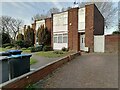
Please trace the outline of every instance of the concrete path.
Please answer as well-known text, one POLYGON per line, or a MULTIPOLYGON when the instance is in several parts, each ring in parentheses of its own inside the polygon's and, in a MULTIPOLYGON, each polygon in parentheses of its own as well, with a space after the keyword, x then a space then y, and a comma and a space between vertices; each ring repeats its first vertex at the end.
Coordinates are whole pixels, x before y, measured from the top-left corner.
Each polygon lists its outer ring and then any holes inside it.
POLYGON ((46 77, 42 80, 35 84, 36 88, 117 88, 118 86, 118 56, 117 54, 103 53, 105 54, 99 53, 93 53, 89 54, 83 54, 83 55, 78 57, 72 61, 64 65, 60 68, 58 69, 53 73, 46 77))

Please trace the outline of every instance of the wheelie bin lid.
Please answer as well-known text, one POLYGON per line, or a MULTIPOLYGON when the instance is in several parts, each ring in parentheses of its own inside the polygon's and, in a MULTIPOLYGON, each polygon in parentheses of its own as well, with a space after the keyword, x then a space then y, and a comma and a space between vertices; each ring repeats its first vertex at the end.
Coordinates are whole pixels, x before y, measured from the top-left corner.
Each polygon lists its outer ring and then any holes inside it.
POLYGON ((5 51, 10 53, 19 52, 23 52, 20 50, 7 50, 9 51, 5 51))
POLYGON ((8 57, 6 56, 0 56, 0 61, 7 60, 8 60, 8 57))
POLYGON ((7 58, 18 58, 27 57, 31 57, 33 55, 29 54, 21 54, 17 55, 12 55, 7 58))
POLYGON ((9 56, 11 54, 8 52, 0 52, 0 56, 9 56))

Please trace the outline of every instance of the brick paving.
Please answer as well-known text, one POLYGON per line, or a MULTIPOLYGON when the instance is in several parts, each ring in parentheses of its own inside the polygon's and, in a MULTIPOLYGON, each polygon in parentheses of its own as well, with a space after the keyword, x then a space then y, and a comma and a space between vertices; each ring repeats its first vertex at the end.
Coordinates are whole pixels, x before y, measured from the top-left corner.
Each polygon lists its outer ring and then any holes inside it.
POLYGON ((60 68, 59 68, 54 72, 43 79, 35 84, 35 87, 38 88, 117 88, 118 86, 118 56, 117 54, 107 53, 91 53, 87 54, 83 54, 83 55, 78 57, 72 61, 64 65, 60 68))

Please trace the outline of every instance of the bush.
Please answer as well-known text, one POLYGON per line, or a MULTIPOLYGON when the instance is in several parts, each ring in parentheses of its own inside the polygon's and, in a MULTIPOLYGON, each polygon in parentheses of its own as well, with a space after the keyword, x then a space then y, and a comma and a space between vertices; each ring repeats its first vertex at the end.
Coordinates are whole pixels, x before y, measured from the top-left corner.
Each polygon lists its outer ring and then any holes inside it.
POLYGON ((36 48, 35 47, 31 47, 30 51, 32 52, 36 52, 36 48))
POLYGON ((27 50, 27 48, 22 48, 22 50, 27 50))
POLYGON ((32 52, 37 52, 42 51, 43 47, 41 46, 37 46, 39 47, 31 47, 30 50, 32 52))
POLYGON ((43 47, 44 46, 37 46, 36 49, 36 51, 42 51, 43 47))
POLYGON ((32 46, 32 42, 30 41, 24 41, 24 47, 27 48, 32 46))
POLYGON ((32 50, 30 49, 34 47, 29 47, 26 49, 30 50, 32 50))
POLYGON ((63 47, 62 50, 63 51, 68 51, 68 48, 63 47))
POLYGON ((24 30, 24 40, 30 43, 26 45, 26 47, 30 47, 30 46, 34 45, 34 37, 35 39, 34 34, 34 29, 29 26, 28 25, 27 29, 24 30))
POLYGON ((24 40, 24 35, 22 34, 18 34, 17 37, 18 42, 19 41, 24 40))
POLYGON ((20 48, 24 47, 24 41, 22 40, 18 41, 16 41, 16 45, 19 46, 20 46, 20 48))
POLYGON ((10 43, 5 43, 7 44, 3 44, 2 47, 5 48, 8 46, 10 46, 10 43))
POLYGON ((43 51, 51 51, 51 49, 52 51, 51 46, 47 46, 46 44, 43 48, 43 51))
POLYGON ((55 51, 52 53, 59 54, 63 54, 63 52, 61 51, 55 51))
POLYGON ((115 31, 111 34, 115 35, 116 34, 120 34, 120 31, 115 31))
POLYGON ((3 44, 2 47, 5 48, 9 46, 12 48, 13 46, 14 48, 14 44, 6 43, 7 44, 3 44))
POLYGON ((2 36, 1 38, 2 40, 1 39, 2 44, 6 44, 11 42, 10 35, 7 33, 0 33, 0 36, 2 36))
POLYGON ((12 48, 12 46, 7 46, 6 49, 8 49, 12 48))

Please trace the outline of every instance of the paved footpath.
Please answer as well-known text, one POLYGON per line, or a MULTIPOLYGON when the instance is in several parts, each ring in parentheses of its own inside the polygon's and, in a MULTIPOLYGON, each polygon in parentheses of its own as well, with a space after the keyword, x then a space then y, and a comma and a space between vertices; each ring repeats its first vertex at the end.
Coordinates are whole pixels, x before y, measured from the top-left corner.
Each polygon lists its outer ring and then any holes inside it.
POLYGON ((40 81, 35 84, 35 87, 38 88, 117 88, 118 86, 118 56, 117 54, 105 53, 104 54, 100 53, 92 53, 88 54, 83 54, 83 55, 78 57, 72 61, 64 65, 60 68, 59 68, 54 72, 40 81))

